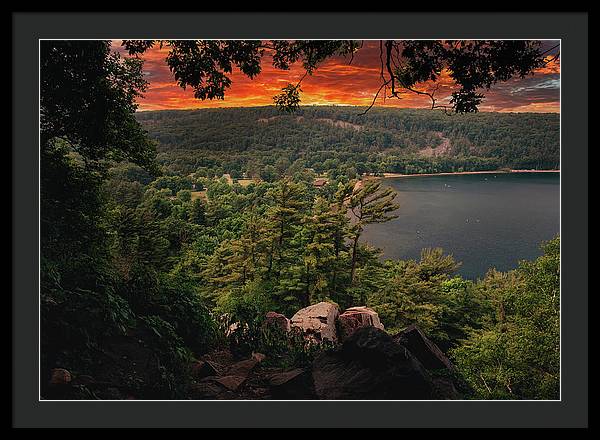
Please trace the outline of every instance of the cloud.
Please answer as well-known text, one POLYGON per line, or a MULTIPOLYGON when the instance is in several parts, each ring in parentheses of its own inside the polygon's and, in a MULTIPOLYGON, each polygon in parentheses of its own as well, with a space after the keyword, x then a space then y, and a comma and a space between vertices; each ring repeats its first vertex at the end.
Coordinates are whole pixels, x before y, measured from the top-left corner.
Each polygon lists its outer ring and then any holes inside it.
MULTIPOLYGON (((191 89, 184 90, 178 86, 165 61, 169 48, 155 47, 143 54, 145 78, 150 84, 143 98, 138 101, 140 110, 251 106, 271 105, 273 96, 289 83, 296 84, 305 72, 298 62, 285 72, 274 68, 269 53, 265 55, 262 64, 262 72, 252 80, 235 69, 231 74, 232 86, 226 91, 224 100, 203 101, 195 99, 191 89)), ((370 105, 381 83, 380 72, 379 41, 365 41, 363 46, 352 59, 338 56, 330 58, 321 64, 314 74, 305 78, 302 83, 302 103, 312 105, 328 104, 365 106, 370 105)), ((536 71, 534 75, 494 85, 491 90, 483 91, 485 99, 480 107, 481 111, 506 111, 558 112, 560 91, 560 61, 552 59, 559 48, 548 51, 546 65, 536 71)), ((431 105, 428 97, 405 91, 400 94, 401 99, 387 98, 382 94, 375 104, 379 106, 414 108, 426 108, 431 105)), ((431 92, 437 86, 436 97, 442 102, 447 102, 452 91, 456 89, 449 74, 445 70, 436 83, 426 83, 419 86, 419 90, 431 92)), ((541 44, 544 51, 553 48, 558 42, 545 41, 541 44)), ((114 40, 113 47, 123 53, 119 40, 114 40)))

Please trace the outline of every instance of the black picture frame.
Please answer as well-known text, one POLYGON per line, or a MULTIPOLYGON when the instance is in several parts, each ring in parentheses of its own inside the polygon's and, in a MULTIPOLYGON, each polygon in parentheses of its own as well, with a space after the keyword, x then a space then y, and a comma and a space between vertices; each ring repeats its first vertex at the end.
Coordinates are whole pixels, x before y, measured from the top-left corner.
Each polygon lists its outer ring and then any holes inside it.
POLYGON ((12 239, 12 360, 13 364, 12 423, 17 427, 373 427, 585 427, 588 423, 588 13, 580 13, 305 13, 66 13, 13 13, 12 18, 12 239), (326 401, 315 402, 224 401, 220 402, 184 401, 160 402, 129 401, 117 402, 40 402, 38 391, 39 207, 38 90, 38 44, 40 39, 78 39, 149 38, 199 38, 272 39, 315 38, 327 39, 446 38, 561 39, 561 247, 561 400, 554 402, 515 401, 363 402, 326 401))

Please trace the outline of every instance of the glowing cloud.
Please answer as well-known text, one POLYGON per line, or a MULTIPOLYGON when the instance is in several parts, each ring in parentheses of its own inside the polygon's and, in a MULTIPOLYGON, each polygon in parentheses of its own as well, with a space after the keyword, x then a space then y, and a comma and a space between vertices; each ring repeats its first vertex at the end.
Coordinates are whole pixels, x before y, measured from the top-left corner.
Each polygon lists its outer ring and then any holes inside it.
MULTIPOLYGON (((232 85, 226 92, 224 100, 202 101, 194 98, 192 90, 184 90, 177 85, 165 61, 168 49, 155 47, 143 54, 144 70, 149 87, 143 99, 139 100, 139 110, 146 110, 254 106, 273 105, 272 97, 289 83, 296 83, 304 72, 298 63, 286 71, 274 69, 268 53, 263 60, 262 71, 253 81, 235 69, 231 75, 232 85)), ((340 57, 334 57, 322 63, 313 75, 305 78, 301 84, 303 105, 349 105, 366 106, 370 104, 380 84, 379 41, 367 41, 351 60, 340 57)), ((497 84, 488 91, 484 91, 485 99, 480 107, 480 111, 521 112, 558 112, 560 107, 560 64, 550 53, 545 66, 537 70, 533 76, 497 84)), ((430 104, 429 98, 409 92, 399 94, 401 99, 380 97, 375 103, 379 106, 414 108, 427 108, 430 104)), ((448 72, 444 71, 436 84, 436 96, 443 104, 455 88, 448 72)), ((420 90, 433 91, 434 83, 427 83, 420 86, 420 90)), ((119 40, 115 40, 112 47, 122 52, 119 40)), ((547 46, 553 42, 543 42, 547 46)))

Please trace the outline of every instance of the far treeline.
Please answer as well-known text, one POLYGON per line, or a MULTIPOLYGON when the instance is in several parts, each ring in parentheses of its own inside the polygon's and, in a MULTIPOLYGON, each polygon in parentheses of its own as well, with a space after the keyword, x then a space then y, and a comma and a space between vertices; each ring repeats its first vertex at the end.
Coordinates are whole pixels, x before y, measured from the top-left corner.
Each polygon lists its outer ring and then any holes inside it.
POLYGON ((284 114, 274 107, 137 112, 136 116, 151 138, 157 142, 158 160, 172 173, 189 173, 201 171, 208 177, 229 173, 233 177, 259 177, 267 181, 274 169, 280 172, 292 166, 297 169, 312 168, 318 173, 343 174, 351 178, 364 173, 427 173, 493 170, 505 168, 522 169, 558 169, 560 160, 559 129, 559 115, 552 113, 485 113, 447 114, 441 111, 373 108, 362 116, 363 107, 303 106, 292 114, 284 114))

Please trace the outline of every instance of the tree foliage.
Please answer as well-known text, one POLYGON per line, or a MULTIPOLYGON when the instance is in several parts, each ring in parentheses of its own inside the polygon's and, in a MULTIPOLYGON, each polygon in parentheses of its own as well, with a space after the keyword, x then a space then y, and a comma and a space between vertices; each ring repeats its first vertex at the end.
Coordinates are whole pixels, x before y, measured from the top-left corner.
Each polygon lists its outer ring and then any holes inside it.
POLYGON ((67 367, 76 372, 84 369, 93 372, 97 365, 94 359, 106 355, 106 341, 127 335, 142 328, 160 326, 174 332, 166 348, 146 340, 165 362, 163 367, 171 370, 164 383, 156 384, 160 396, 170 396, 175 389, 173 381, 181 381, 170 361, 180 362, 187 347, 205 351, 213 335, 209 313, 200 302, 192 286, 168 273, 169 259, 186 241, 172 232, 178 203, 157 198, 154 187, 147 191, 144 186, 153 179, 148 173, 157 173, 156 150, 135 117, 136 100, 145 88, 140 61, 133 59, 124 59, 110 49, 110 41, 44 41, 40 43, 41 95, 41 311, 42 376, 55 366, 67 367), (108 171, 113 163, 126 160, 136 164, 135 168, 108 171), (122 183, 106 191, 106 179, 122 183), (168 225, 159 221, 167 215, 171 221, 168 225))
POLYGON ((491 271, 477 288, 481 289, 494 311, 482 328, 472 332, 462 345, 454 349, 453 353, 461 372, 480 398, 491 399, 558 399, 560 389, 560 243, 557 237, 543 246, 544 254, 533 262, 523 262, 513 273, 503 274, 491 271))
POLYGON ((348 200, 348 207, 353 216, 354 222, 351 227, 352 250, 351 271, 351 282, 353 282, 355 272, 359 239, 366 225, 377 223, 383 223, 392 220, 398 216, 389 214, 400 207, 392 201, 397 197, 395 191, 390 188, 382 188, 379 180, 370 180, 360 186, 354 188, 348 200))

